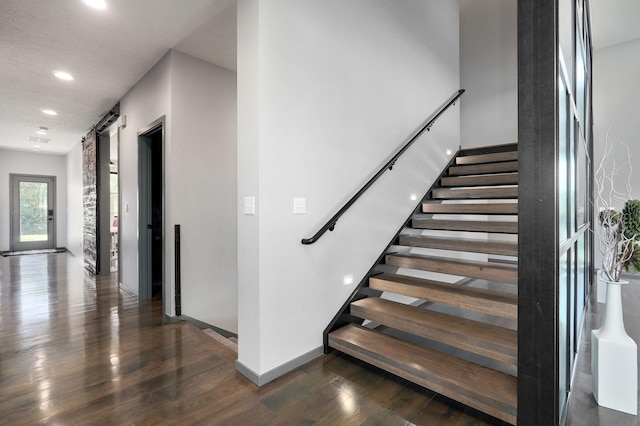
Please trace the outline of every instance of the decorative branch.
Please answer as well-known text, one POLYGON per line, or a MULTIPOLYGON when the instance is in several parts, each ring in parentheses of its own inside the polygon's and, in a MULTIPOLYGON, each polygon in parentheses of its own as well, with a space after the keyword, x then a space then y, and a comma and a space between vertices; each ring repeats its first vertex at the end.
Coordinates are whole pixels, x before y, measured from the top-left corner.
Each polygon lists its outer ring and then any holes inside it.
MULTIPOLYGON (((606 142, 603 156, 597 169, 594 178, 597 191, 595 201, 599 211, 598 222, 595 228, 595 233, 598 238, 600 251, 603 256, 602 269, 606 279, 613 281, 619 281, 622 270, 627 269, 627 265, 637 256, 639 236, 637 232, 629 233, 627 223, 638 219, 624 214, 631 199, 631 183, 632 167, 630 159, 630 148, 622 142, 616 142, 627 150, 626 161, 619 164, 613 158, 611 168, 607 167, 607 161, 610 157, 616 143, 610 141, 609 135, 611 128, 606 132, 606 142), (627 173, 624 192, 619 191, 614 184, 621 173, 627 173)), ((635 207, 633 213, 638 214, 635 207)))

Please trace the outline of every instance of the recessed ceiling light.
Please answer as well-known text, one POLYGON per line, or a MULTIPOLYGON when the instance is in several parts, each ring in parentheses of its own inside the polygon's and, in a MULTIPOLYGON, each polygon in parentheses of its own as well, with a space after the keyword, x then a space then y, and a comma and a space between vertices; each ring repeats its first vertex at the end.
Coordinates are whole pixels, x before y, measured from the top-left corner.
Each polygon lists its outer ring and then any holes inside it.
POLYGON ((54 76, 62 80, 69 81, 75 80, 74 79, 74 77, 70 74, 66 72, 62 71, 54 71, 54 76))
POLYGON ((93 8, 102 10, 106 9, 107 5, 105 0, 82 0, 82 2, 89 6, 93 8))
POLYGON ((57 112, 49 109, 46 109, 41 111, 45 114, 54 116, 58 114, 57 112))
POLYGON ((32 146, 34 147, 32 148, 37 148, 35 149, 42 147, 40 145, 36 144, 32 146))
POLYGON ((36 131, 36 133, 42 135, 46 135, 48 130, 48 128, 46 127, 40 127, 39 130, 36 131))
POLYGON ((49 143, 51 139, 38 137, 28 136, 27 139, 29 142, 37 144, 47 144, 49 143))

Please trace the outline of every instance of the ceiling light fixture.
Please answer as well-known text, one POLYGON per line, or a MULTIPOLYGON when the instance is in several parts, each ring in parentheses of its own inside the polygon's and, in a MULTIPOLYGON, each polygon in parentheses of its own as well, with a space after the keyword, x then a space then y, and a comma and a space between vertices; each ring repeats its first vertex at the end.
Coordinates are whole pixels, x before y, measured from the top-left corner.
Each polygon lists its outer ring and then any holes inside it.
POLYGON ((56 111, 48 109, 44 109, 46 110, 42 110, 42 111, 44 114, 54 116, 58 114, 56 111))
POLYGON ((66 72, 62 71, 54 71, 53 73, 56 78, 67 81, 71 81, 74 80, 74 77, 70 74, 66 72))
POLYGON ((36 133, 42 135, 46 135, 48 131, 48 128, 46 127, 39 127, 39 130, 36 131, 36 133))
POLYGON ((107 5, 105 0, 82 0, 82 2, 88 6, 89 6, 96 9, 102 10, 106 9, 107 5))

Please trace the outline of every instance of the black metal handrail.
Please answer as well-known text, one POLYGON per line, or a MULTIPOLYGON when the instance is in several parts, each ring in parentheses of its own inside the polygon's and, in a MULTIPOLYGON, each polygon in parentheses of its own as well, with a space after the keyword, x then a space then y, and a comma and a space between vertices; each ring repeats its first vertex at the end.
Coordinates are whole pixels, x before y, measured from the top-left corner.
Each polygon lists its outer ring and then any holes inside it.
POLYGON ((358 198, 372 186, 378 178, 388 170, 392 170, 398 158, 426 131, 429 131, 437 119, 451 106, 455 104, 465 91, 464 89, 460 89, 454 95, 422 128, 417 131, 414 135, 371 179, 354 195, 346 202, 340 210, 336 213, 310 238, 304 238, 301 242, 306 245, 313 244, 328 230, 333 231, 338 220, 355 202, 358 198))

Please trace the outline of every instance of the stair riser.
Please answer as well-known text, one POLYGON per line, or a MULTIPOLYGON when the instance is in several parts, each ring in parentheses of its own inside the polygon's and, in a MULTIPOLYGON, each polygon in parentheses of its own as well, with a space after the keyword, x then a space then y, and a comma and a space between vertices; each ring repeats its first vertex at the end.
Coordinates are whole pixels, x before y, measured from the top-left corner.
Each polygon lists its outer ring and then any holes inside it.
POLYGON ((441 179, 441 187, 460 187, 481 186, 504 185, 518 185, 518 174, 511 174, 509 175, 499 175, 460 177, 446 177, 441 179))
POLYGON ((463 189, 434 189, 431 195, 433 199, 454 200, 479 199, 516 199, 518 196, 518 187, 498 187, 496 188, 485 188, 463 189))
POLYGON ((455 231, 478 232, 510 234, 518 234, 518 222, 507 223, 485 222, 471 223, 460 221, 450 221, 427 219, 412 219, 412 228, 417 229, 442 230, 455 231))
POLYGON ((515 143, 511 143, 491 145, 480 147, 469 148, 465 148, 460 151, 460 156, 482 155, 487 154, 495 154, 501 152, 507 152, 518 151, 518 145, 516 141, 515 143))
POLYGON ((510 243, 486 241, 472 241, 466 240, 462 241, 454 239, 437 239, 427 240, 411 236, 399 236, 399 244, 405 246, 417 247, 435 249, 467 252, 482 253, 506 256, 517 256, 517 243, 510 243))
POLYGON ((422 206, 422 212, 430 214, 470 214, 493 215, 518 215, 518 203, 505 203, 469 204, 448 204, 424 203, 422 206))
POLYGON ((351 304, 351 314, 363 319, 367 319, 417 336, 443 343, 473 353, 513 365, 517 365, 517 348, 513 345, 498 345, 492 346, 485 340, 472 335, 464 334, 455 334, 450 330, 435 327, 416 321, 402 317, 394 316, 376 311, 371 309, 361 308, 360 306, 351 304))
POLYGON ((456 164, 461 165, 477 164, 492 163, 510 161, 514 161, 518 160, 518 151, 508 151, 506 152, 487 154, 460 156, 456 158, 456 164))
POLYGON ((424 258, 410 258, 386 255, 386 264, 399 267, 421 270, 471 278, 484 279, 491 281, 501 282, 513 284, 517 284, 518 280, 517 269, 509 269, 489 266, 487 267, 481 267, 473 265, 458 264, 436 259, 424 258))
POLYGON ((389 292, 416 298, 463 309, 474 311, 479 313, 497 316, 509 319, 517 320, 517 303, 504 303, 496 300, 488 299, 481 299, 458 294, 453 294, 445 289, 419 288, 411 285, 385 280, 381 280, 373 277, 369 279, 369 286, 376 290, 389 292))
POLYGON ((448 169, 448 174, 451 176, 474 175, 479 174, 502 173, 509 172, 518 172, 518 161, 513 161, 511 162, 497 163, 474 165, 453 166, 448 169))

